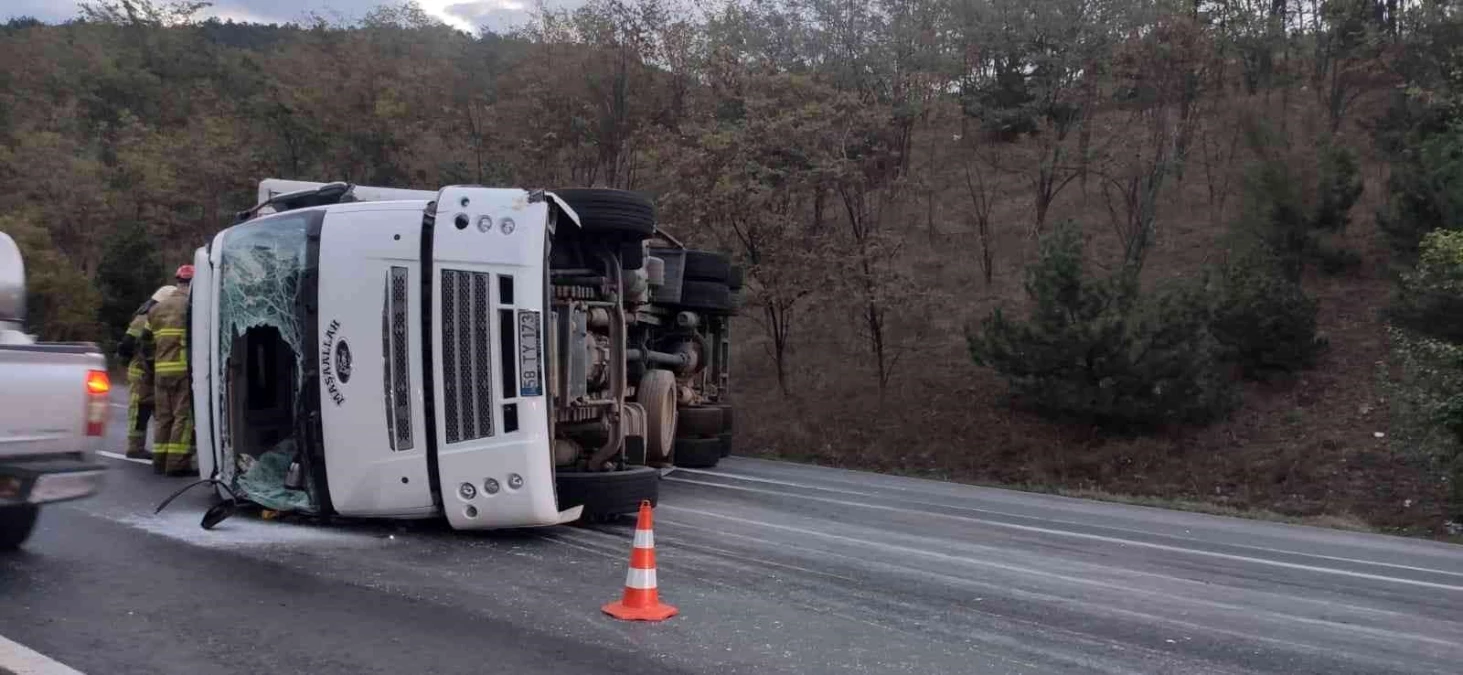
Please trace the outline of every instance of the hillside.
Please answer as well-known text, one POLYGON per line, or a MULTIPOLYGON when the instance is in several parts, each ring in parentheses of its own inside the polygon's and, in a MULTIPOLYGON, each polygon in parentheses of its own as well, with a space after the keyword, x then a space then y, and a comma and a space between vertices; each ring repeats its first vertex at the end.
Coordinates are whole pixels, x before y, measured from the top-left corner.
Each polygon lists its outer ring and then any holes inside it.
POLYGON ((269 26, 197 21, 176 5, 100 3, 64 26, 16 20, 0 28, 0 225, 27 248, 34 327, 49 339, 115 339, 138 301, 251 200, 257 179, 274 177, 427 188, 448 184, 597 185, 642 191, 657 199, 663 226, 699 246, 730 251, 748 268, 748 292, 735 346, 739 452, 969 481, 1268 514, 1325 524, 1444 536, 1463 505, 1448 489, 1457 442, 1415 443, 1440 417, 1393 415, 1400 375, 1385 313, 1424 232, 1444 225, 1463 172, 1448 174, 1410 202, 1398 168, 1420 172, 1416 153, 1453 115, 1449 37, 1463 34, 1449 13, 1356 0, 1272 4, 1261 13, 1238 5, 1139 3, 1118 7, 1071 0, 833 4, 820 2, 722 3, 687 11, 654 1, 594 2, 572 13, 548 13, 524 34, 469 36, 433 22, 413 4, 380 8, 359 23, 269 26), (1058 338, 1034 329, 1011 353, 1057 355, 1049 372, 1017 374, 971 356, 1000 356, 1001 341, 980 342, 994 310, 1021 322, 1063 299, 1028 295, 1026 282, 1054 258, 1062 232, 1080 233, 1081 274, 1062 278, 1112 302, 1085 321, 1067 315, 1058 338), (1277 325, 1315 355, 1255 366, 1244 354, 1273 357, 1265 332, 1277 325), (1267 291, 1239 303, 1224 275, 1237 271, 1292 300, 1279 310, 1267 291), (1194 385, 1215 404, 1182 406, 1162 389, 1194 385), (1060 348, 1112 373, 1074 376, 1060 348), (1218 316, 1247 317, 1226 342, 1218 316), (1261 248, 1277 262, 1261 270, 1246 256, 1261 248), (1133 363, 1094 363, 1099 348, 1133 363), (1398 249, 1398 228, 1416 233, 1398 249))

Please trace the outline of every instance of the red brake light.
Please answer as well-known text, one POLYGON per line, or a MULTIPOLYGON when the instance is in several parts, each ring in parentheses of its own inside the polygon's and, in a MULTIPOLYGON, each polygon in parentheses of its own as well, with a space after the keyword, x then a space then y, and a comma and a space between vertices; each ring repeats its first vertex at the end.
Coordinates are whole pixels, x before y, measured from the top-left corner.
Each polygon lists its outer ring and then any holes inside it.
POLYGON ((110 382, 109 377, 105 371, 93 370, 88 372, 86 379, 86 383, 87 391, 91 394, 107 394, 110 390, 110 382))

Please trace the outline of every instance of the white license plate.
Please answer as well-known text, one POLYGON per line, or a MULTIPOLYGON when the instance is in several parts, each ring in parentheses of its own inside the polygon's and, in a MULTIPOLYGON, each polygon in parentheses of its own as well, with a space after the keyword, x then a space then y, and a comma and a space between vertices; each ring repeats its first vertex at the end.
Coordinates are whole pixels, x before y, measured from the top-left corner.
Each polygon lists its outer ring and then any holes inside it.
POLYGON ((35 504, 59 501, 84 497, 95 493, 100 487, 104 475, 104 471, 74 471, 65 473, 43 474, 38 477, 28 497, 28 501, 35 504))
POLYGON ((542 374, 541 359, 542 355, 540 321, 540 312, 521 309, 518 313, 518 323, 520 362, 520 397, 538 396, 542 394, 542 374))

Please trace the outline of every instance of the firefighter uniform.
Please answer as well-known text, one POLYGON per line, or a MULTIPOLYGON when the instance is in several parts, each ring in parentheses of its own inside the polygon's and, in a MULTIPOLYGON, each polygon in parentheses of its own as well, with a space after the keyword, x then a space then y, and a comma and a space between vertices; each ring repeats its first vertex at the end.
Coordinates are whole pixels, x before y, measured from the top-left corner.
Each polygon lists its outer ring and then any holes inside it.
POLYGON ((171 475, 190 475, 194 473, 191 387, 188 375, 186 328, 189 308, 188 283, 192 279, 193 267, 185 264, 177 273, 179 287, 148 311, 146 334, 150 334, 154 345, 154 392, 156 426, 153 449, 153 465, 155 472, 171 475))
POLYGON ((154 409, 153 382, 153 345, 148 331, 147 314, 152 307, 176 289, 172 286, 165 286, 158 289, 149 300, 139 307, 118 347, 118 354, 129 363, 127 368, 129 399, 126 455, 130 458, 149 458, 145 445, 147 428, 154 409))

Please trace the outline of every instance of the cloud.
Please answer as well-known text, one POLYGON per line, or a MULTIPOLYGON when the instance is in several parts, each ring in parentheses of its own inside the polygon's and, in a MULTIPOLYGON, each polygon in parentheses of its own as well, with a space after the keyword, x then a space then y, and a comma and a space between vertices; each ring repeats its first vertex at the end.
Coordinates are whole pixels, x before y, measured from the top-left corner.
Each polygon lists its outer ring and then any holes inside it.
MULTIPOLYGON (((201 12, 201 16, 241 22, 264 23, 303 23, 312 12, 349 21, 361 18, 373 8, 386 4, 396 4, 404 0, 326 0, 301 2, 297 0, 216 0, 213 5, 201 12)), ((418 0, 429 16, 472 34, 485 27, 495 32, 506 32, 531 21, 536 4, 534 0, 418 0)), ((3 0, 4 8, 0 10, 0 21, 15 17, 30 16, 46 22, 57 23, 75 18, 78 14, 77 0, 3 0)), ((583 4, 583 0, 550 0, 547 4, 552 8, 572 8, 583 4)))
POLYGON ((485 27, 495 32, 505 32, 528 23, 532 18, 534 6, 527 2, 516 0, 479 0, 481 1, 450 4, 443 8, 444 13, 462 22, 475 27, 485 27))
POLYGON ((48 22, 58 22, 67 20, 75 17, 77 13, 75 0, 6 0, 3 9, 0 9, 0 21, 21 17, 31 17, 48 22))

